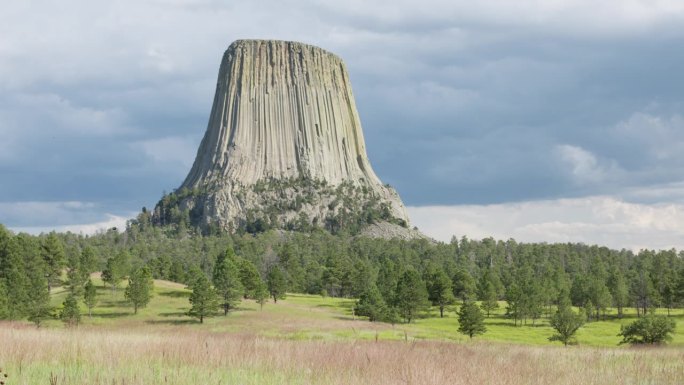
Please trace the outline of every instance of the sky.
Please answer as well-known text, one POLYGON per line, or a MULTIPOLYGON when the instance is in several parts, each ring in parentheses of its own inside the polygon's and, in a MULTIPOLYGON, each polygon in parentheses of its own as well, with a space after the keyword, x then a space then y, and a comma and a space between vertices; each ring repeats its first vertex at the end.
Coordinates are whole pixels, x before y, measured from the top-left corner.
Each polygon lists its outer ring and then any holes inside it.
POLYGON ((178 187, 189 170, 208 121, 221 55, 232 41, 244 38, 294 40, 316 45, 340 55, 347 63, 372 165, 381 179, 396 188, 407 206, 413 224, 436 239, 447 241, 454 237, 513 239, 521 241, 580 242, 627 249, 684 247, 684 52, 684 2, 661 0, 585 0, 381 1, 264 0, 259 2, 206 0, 121 0, 104 2, 88 0, 26 0, 0 3, 0 222, 15 231, 39 232, 53 230, 91 233, 100 228, 121 226, 144 206, 153 207, 163 193, 178 187))

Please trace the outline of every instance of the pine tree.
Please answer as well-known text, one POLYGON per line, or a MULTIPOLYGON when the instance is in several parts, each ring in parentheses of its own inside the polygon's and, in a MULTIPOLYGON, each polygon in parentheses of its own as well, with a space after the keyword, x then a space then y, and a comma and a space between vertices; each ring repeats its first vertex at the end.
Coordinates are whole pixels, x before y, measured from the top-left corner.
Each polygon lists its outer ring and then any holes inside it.
POLYGON ((128 286, 126 287, 124 295, 126 300, 134 307, 134 314, 137 314, 138 309, 146 307, 150 300, 151 299, 154 285, 150 270, 146 267, 142 267, 134 272, 129 279, 128 286))
POLYGON ((84 302, 88 309, 89 317, 92 317, 92 309, 96 306, 97 302, 97 290, 95 286, 89 278, 84 287, 84 302))
POLYGON ((258 287, 262 284, 262 280, 256 268, 252 262, 245 259, 241 259, 238 264, 240 282, 243 287, 243 298, 256 298, 256 291, 260 288, 258 287))
POLYGON ((447 275, 442 269, 436 269, 429 275, 428 288, 429 299, 433 305, 438 306, 440 311, 440 318, 443 318, 444 308, 448 305, 452 304, 455 300, 452 291, 452 282, 447 275))
POLYGON ((67 291, 71 294, 76 297, 80 296, 84 282, 85 276, 81 270, 80 263, 80 255, 76 253, 71 253, 67 259, 67 279, 66 283, 67 291))
POLYGON ((204 275, 200 275, 194 283, 189 301, 192 306, 187 315, 200 319, 200 323, 203 323, 204 318, 214 315, 218 309, 220 300, 215 290, 211 286, 208 279, 204 275))
POLYGON ((471 340, 475 335, 484 334, 487 330, 484 324, 484 315, 479 307, 473 301, 467 301, 466 303, 462 304, 458 312, 458 316, 459 326, 458 331, 463 334, 468 335, 471 340))
POLYGON ((32 322, 39 327, 45 319, 51 317, 52 308, 50 306, 49 302, 48 281, 41 271, 33 271, 30 277, 30 288, 28 296, 27 308, 28 310, 28 320, 32 322))
POLYGON ((405 271, 397 283, 396 296, 396 303, 398 311, 404 320, 409 323, 422 312, 427 309, 429 305, 427 289, 418 272, 411 268, 405 271))
MULTIPOLYGON (((5 301, 5 314, 3 318, 7 318, 13 320, 22 318, 26 315, 28 298, 29 283, 26 265, 30 260, 25 261, 21 253, 19 243, 21 236, 14 237, 2 227, 0 227, 0 280, 3 284, 6 296, 5 301)), ((39 269, 41 275, 43 270, 42 262, 40 265, 35 267, 39 269)))
POLYGON ((224 311, 224 315, 227 315, 228 311, 239 303, 241 298, 244 293, 244 289, 240 281, 239 272, 234 260, 227 255, 221 255, 214 266, 213 275, 213 283, 216 290, 222 300, 222 306, 224 311))
POLYGON ((95 252, 91 246, 87 246, 82 249, 79 259, 80 265, 80 269, 82 274, 82 278, 84 282, 88 279, 90 274, 98 270, 98 261, 95 252))
POLYGON ((253 293, 255 301, 260 305, 260 310, 262 310, 264 305, 267 301, 269 297, 269 293, 267 285, 262 281, 260 279, 259 282, 256 289, 255 289, 253 293))
POLYGON ((367 316, 370 322, 379 321, 384 319, 387 313, 387 306, 384 301, 380 292, 376 286, 372 285, 363 293, 361 295, 354 308, 355 314, 361 316, 367 316))
POLYGON ((276 304, 278 299, 284 299, 287 288, 287 282, 284 275, 281 270, 278 266, 272 266, 269 270, 267 276, 267 282, 269 293, 276 304))
POLYGON ((615 268, 611 274, 609 278, 608 285, 613 301, 613 303, 617 309, 618 318, 623 318, 624 308, 628 306, 629 302, 629 289, 623 274, 619 269, 615 268))
POLYGON ((453 283, 453 293, 455 297, 459 299, 464 303, 469 300, 474 299, 476 292, 476 285, 475 281, 471 275, 467 270, 463 269, 457 269, 452 279, 453 283))
POLYGON ((555 314, 551 317, 550 322, 551 327, 557 332, 548 339, 551 341, 560 341, 566 346, 569 344, 574 342, 574 336, 577 331, 584 323, 585 317, 581 314, 577 314, 572 311, 569 295, 567 289, 562 289, 558 296, 558 308, 555 314))
POLYGON ((7 292, 5 284, 6 283, 1 280, 0 281, 0 319, 4 319, 8 318, 8 299, 7 292))
POLYGON ((484 284, 481 295, 481 307, 486 313, 487 317, 489 317, 492 310, 499 308, 498 300, 496 292, 494 285, 490 282, 484 284))
POLYGON ((130 254, 125 251, 121 251, 114 256, 109 258, 106 263, 106 267, 102 274, 103 282, 110 285, 113 291, 118 287, 121 281, 126 278, 130 270, 130 254))
POLYGON ((63 308, 60 314, 60 319, 64 322, 66 326, 76 326, 79 324, 81 316, 77 297, 74 293, 69 293, 66 299, 63 303, 63 308))
POLYGON ((59 283, 61 274, 66 261, 64 246, 61 240, 57 237, 55 233, 51 232, 43 242, 41 248, 41 254, 46 266, 46 273, 48 285, 48 292, 50 292, 53 285, 59 283))

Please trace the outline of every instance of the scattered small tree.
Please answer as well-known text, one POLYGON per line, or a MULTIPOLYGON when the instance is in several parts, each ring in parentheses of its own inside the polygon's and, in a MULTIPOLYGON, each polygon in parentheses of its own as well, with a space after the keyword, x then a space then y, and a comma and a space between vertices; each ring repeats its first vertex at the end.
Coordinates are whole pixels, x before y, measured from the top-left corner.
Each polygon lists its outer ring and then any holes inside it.
POLYGON ((96 287, 89 278, 84 287, 84 302, 88 309, 89 317, 92 317, 92 309, 96 306, 97 302, 97 291, 96 287))
POLYGON ((454 296, 459 299, 464 303, 470 300, 474 299, 476 292, 476 282, 468 271, 464 269, 457 269, 452 279, 453 286, 452 287, 454 296))
POLYGON ((238 268, 233 259, 229 257, 230 253, 226 253, 218 258, 213 271, 213 280, 214 286, 222 301, 222 305, 224 312, 224 316, 228 314, 228 311, 239 303, 244 293, 244 289, 240 281, 238 268))
POLYGON ((626 326, 621 326, 621 330, 618 336, 624 337, 620 344, 628 343, 633 344, 661 344, 671 340, 672 338, 671 334, 674 332, 676 325, 674 320, 668 317, 649 314, 641 318, 626 326))
POLYGON ((284 299, 287 288, 287 281, 283 273, 280 268, 276 266, 272 266, 269 270, 267 277, 267 282, 269 293, 276 304, 278 299, 284 299))
POLYGON ((480 307, 471 301, 467 301, 466 303, 462 304, 458 312, 458 316, 459 326, 458 331, 463 334, 468 335, 471 340, 476 335, 477 335, 486 333, 486 328, 484 324, 484 315, 480 307))
POLYGON ((33 323, 39 328, 43 320, 52 317, 52 308, 50 305, 50 299, 48 289, 48 279, 40 272, 35 272, 31 273, 30 282, 30 289, 28 293, 28 320, 33 323))
POLYGON ((370 322, 379 321, 385 318, 387 311, 387 307, 378 288, 374 285, 371 285, 365 292, 361 294, 360 298, 356 303, 354 310, 355 314, 361 316, 367 316, 370 322))
POLYGON ((582 314, 577 314, 573 312, 570 306, 561 306, 553 316, 551 317, 550 322, 551 327, 557 332, 548 339, 551 341, 560 341, 566 346, 576 341, 574 336, 578 329, 584 324, 585 316, 582 314))
POLYGON ((138 309, 145 307, 149 302, 152 296, 153 288, 154 284, 150 270, 146 267, 142 267, 134 272, 129 279, 128 285, 124 294, 125 298, 134 308, 134 314, 137 314, 138 309))
POLYGON ((487 317, 489 317, 492 310, 497 309, 499 306, 497 299, 497 295, 496 290, 493 284, 487 281, 482 289, 481 298, 482 302, 481 303, 481 307, 486 313, 487 317))
POLYGON ((267 285, 262 281, 260 279, 259 282, 253 294, 256 301, 260 306, 260 310, 262 310, 264 305, 267 301, 269 297, 269 293, 267 285))
POLYGON ((204 275, 200 275, 195 281, 192 288, 192 293, 189 299, 189 301, 192 306, 187 315, 200 319, 200 323, 203 323, 204 318, 214 315, 218 309, 219 305, 219 298, 215 290, 211 286, 208 279, 204 275))
POLYGON ((428 295, 426 287, 419 274, 416 270, 410 268, 404 272, 397 283, 396 296, 396 307, 403 319, 408 323, 415 318, 429 306, 428 295))
POLYGON ((41 256, 45 265, 45 275, 47 279, 47 288, 49 293, 54 284, 59 284, 61 273, 66 261, 64 246, 61 240, 57 237, 55 232, 51 232, 41 244, 41 256))
POLYGON ((106 263, 106 266, 102 273, 102 279, 105 284, 109 284, 113 291, 118 287, 120 283, 127 275, 130 269, 130 255, 125 251, 121 251, 115 256, 108 259, 106 263))
POLYGON ((448 305, 452 304, 455 300, 452 290, 452 281, 442 269, 437 269, 430 274, 428 286, 429 299, 433 305, 439 307, 440 314, 440 318, 443 318, 444 308, 448 305))
POLYGON ((246 259, 242 259, 238 261, 239 278, 243 288, 243 298, 256 298, 255 294, 259 287, 263 282, 256 268, 252 262, 246 259))
POLYGON ((60 319, 64 322, 66 326, 77 326, 80 321, 80 310, 78 304, 78 300, 76 295, 71 292, 63 303, 63 308, 60 314, 60 319))

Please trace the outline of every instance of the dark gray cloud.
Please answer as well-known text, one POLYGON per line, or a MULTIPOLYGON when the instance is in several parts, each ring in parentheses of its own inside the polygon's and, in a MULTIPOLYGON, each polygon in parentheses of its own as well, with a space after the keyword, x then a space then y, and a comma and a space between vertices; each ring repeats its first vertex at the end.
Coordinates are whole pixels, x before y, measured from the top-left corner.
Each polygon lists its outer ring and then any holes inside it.
POLYGON ((80 0, 57 2, 31 0, 0 5, 0 172, 0 221, 18 229, 109 221, 107 214, 126 216, 143 206, 153 206, 163 192, 178 187, 188 170, 207 123, 221 54, 230 42, 239 38, 270 38, 298 40, 321 46, 344 57, 351 76, 372 163, 380 178, 396 187, 409 206, 485 204, 603 195, 621 196, 636 202, 661 203, 677 199, 684 161, 684 77, 676 75, 684 65, 684 54, 679 49, 684 39, 684 8, 677 2, 590 2, 484 1, 372 2, 281 1, 232 3, 207 0, 124 1, 101 4, 80 0))

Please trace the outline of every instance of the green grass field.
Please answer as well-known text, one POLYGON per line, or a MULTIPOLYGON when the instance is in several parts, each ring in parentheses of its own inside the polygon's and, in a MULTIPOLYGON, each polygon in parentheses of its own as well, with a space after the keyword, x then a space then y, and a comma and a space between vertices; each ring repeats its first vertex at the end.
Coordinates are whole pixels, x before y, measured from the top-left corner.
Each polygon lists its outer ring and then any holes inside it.
MULTIPOLYGON (((468 338, 458 333, 458 325, 455 306, 445 312, 445 318, 440 318, 436 308, 426 317, 409 324, 392 325, 381 323, 371 323, 362 318, 354 318, 352 311, 354 300, 297 294, 289 294, 286 299, 277 303, 269 302, 261 310, 255 302, 248 300, 242 302, 237 310, 230 312, 228 316, 219 315, 206 319, 203 325, 184 314, 189 308, 188 297, 190 293, 183 285, 165 281, 155 281, 155 294, 147 308, 140 309, 137 315, 133 315, 132 307, 128 306, 123 297, 123 288, 113 291, 102 286, 102 282, 97 278, 93 281, 98 287, 98 305, 93 311, 92 318, 87 316, 87 310, 82 304, 82 325, 86 327, 92 325, 115 326, 156 325, 160 327, 180 325, 218 332, 240 332, 249 331, 265 336, 292 339, 358 339, 415 340, 464 341, 468 338)), ((532 345, 559 345, 558 341, 551 343, 547 338, 554 333, 545 317, 537 321, 535 326, 529 320, 527 325, 515 326, 512 320, 504 317, 506 303, 502 302, 497 310, 486 319, 487 333, 475 338, 486 341, 532 345)), ((607 320, 587 323, 578 331, 577 340, 580 345, 599 347, 616 347, 621 339, 617 335, 621 324, 632 322, 636 317, 635 309, 627 309, 624 319, 618 319, 614 310, 609 311, 607 320)), ((684 346, 684 309, 675 309, 670 315, 677 320, 677 328, 671 346, 684 346)), ((53 296, 53 306, 60 307, 65 295, 58 287, 53 296)), ((51 320, 46 323, 49 327, 62 327, 61 321, 51 320)), ((665 309, 659 309, 658 313, 666 314, 665 309)))
MULTIPOLYGON (((355 318, 351 311, 354 300, 292 294, 276 304, 268 303, 261 309, 254 301, 243 301, 236 312, 209 318, 202 324, 187 316, 189 291, 180 284, 155 280, 155 295, 150 304, 136 315, 123 299, 123 289, 113 291, 103 287, 97 278, 99 303, 90 318, 84 306, 81 326, 66 329, 58 319, 49 320, 39 329, 26 322, 0 322, 0 368, 9 375, 4 384, 96 385, 115 384, 137 385, 186 384, 476 384, 510 385, 535 384, 684 384, 684 339, 681 309, 673 314, 679 324, 674 341, 666 347, 636 349, 617 345, 620 322, 629 322, 631 318, 590 323, 580 330, 579 345, 566 348, 548 341, 551 331, 544 320, 533 326, 514 326, 512 321, 503 317, 503 308, 487 320, 488 332, 472 341, 459 334, 453 308, 441 320, 433 310, 433 317, 420 319, 410 325, 374 323, 355 318)), ((53 304, 59 307, 67 294, 58 288, 53 291, 53 304)))

